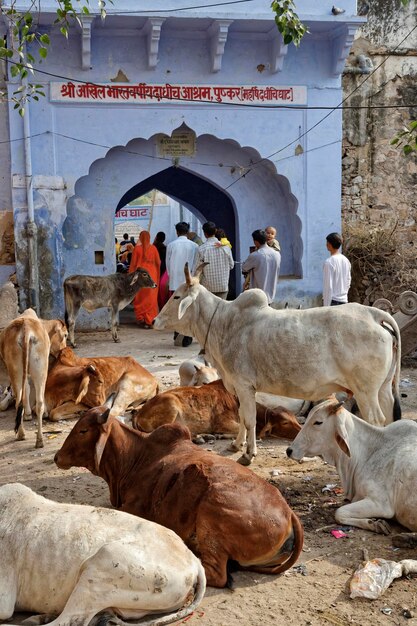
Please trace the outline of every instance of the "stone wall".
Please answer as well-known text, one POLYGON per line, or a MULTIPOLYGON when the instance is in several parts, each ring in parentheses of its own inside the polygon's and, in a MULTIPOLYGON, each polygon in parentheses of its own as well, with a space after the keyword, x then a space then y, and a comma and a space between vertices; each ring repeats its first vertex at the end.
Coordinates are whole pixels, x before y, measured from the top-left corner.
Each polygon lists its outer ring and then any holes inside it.
POLYGON ((412 120, 417 119, 417 30, 396 49, 401 40, 410 32, 415 24, 416 3, 412 0, 408 8, 402 8, 400 2, 389 3, 385 0, 369 0, 368 23, 355 41, 346 65, 343 81, 344 95, 355 92, 346 104, 364 107, 360 109, 345 109, 342 166, 342 216, 344 231, 348 232, 362 225, 364 229, 379 228, 395 231, 399 253, 409 257, 411 246, 417 254, 417 155, 404 156, 403 152, 390 143, 398 131, 412 120), (381 67, 373 73, 360 73, 359 63, 361 59, 360 54, 370 60, 373 68, 381 67), (404 108, 372 108, 387 105, 411 105, 404 108))

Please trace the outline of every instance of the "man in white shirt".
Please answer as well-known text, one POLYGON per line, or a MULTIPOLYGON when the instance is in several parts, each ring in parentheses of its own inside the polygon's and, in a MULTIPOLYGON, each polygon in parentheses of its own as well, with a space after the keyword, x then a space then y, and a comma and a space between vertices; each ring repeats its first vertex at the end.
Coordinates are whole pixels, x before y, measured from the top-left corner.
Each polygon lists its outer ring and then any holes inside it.
MULTIPOLYGON (((194 270, 196 257, 198 249, 198 245, 187 238, 187 234, 189 230, 189 224, 185 222, 180 222, 175 226, 177 234, 177 239, 168 244, 166 254, 166 267, 169 279, 169 290, 172 294, 181 284, 185 282, 184 271, 184 267, 187 262, 191 273, 194 270)), ((182 337, 175 333, 174 340, 181 339, 181 346, 186 347, 192 343, 192 337, 182 337)))
POLYGON ((204 267, 199 282, 215 295, 223 299, 227 299, 230 270, 234 267, 234 263, 230 247, 228 246, 219 245, 219 241, 215 235, 216 231, 216 225, 212 222, 206 222, 203 226, 203 233, 206 238, 206 242, 199 246, 197 253, 196 266, 205 262, 209 264, 204 267))
POLYGON ((326 245, 327 249, 330 253, 330 257, 325 262, 323 268, 323 306, 334 306, 343 304, 348 302, 348 293, 351 282, 351 265, 349 261, 340 251, 343 239, 339 233, 330 233, 326 238, 326 245))
POLYGON ((277 251, 267 245, 267 236, 264 230, 258 229, 253 232, 252 236, 256 250, 249 255, 242 265, 242 271, 246 273, 250 272, 250 288, 259 288, 263 290, 267 296, 268 300, 268 305, 272 303, 275 297, 280 268, 281 258, 281 254, 277 251))

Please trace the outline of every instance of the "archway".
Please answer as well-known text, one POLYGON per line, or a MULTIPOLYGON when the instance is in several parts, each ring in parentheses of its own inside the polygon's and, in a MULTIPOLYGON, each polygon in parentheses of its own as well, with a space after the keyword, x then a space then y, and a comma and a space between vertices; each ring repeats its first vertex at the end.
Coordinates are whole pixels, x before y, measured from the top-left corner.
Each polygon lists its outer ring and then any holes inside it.
MULTIPOLYGON (((145 194, 153 189, 157 189, 167 194, 185 206, 202 221, 212 221, 225 230, 232 244, 232 248, 236 249, 237 238, 235 212, 232 201, 226 193, 204 178, 181 168, 172 166, 151 176, 130 188, 121 198, 116 208, 116 212, 133 200, 145 194)), ((240 272, 235 268, 231 274, 231 296, 235 297, 240 291, 240 272)))
MULTIPOLYGON (((197 135, 195 153, 177 158, 165 158, 158 155, 158 146, 164 134, 157 134, 147 138, 136 138, 124 146, 116 146, 92 163, 87 174, 76 181, 73 195, 67 200, 67 216, 63 225, 63 255, 64 277, 73 274, 86 274, 105 275, 115 271, 114 236, 114 212, 133 198, 153 188, 163 190, 205 221, 210 219, 225 229, 233 245, 233 255, 237 265, 234 284, 240 289, 240 262, 246 258, 252 244, 251 231, 271 224, 278 228, 282 252, 281 275, 301 278, 303 246, 301 236, 302 222, 297 214, 298 199, 292 194, 289 179, 278 173, 274 164, 261 156, 253 147, 241 145, 233 139, 222 139, 210 134, 197 135)), ((107 316, 98 312, 80 321, 86 327, 100 327, 107 316)))

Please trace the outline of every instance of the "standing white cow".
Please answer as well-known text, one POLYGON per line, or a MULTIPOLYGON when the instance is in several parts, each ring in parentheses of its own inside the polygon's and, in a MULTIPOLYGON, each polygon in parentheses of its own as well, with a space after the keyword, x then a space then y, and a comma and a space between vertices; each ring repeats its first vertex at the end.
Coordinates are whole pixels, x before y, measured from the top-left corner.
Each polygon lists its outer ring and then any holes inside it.
POLYGON ((299 461, 305 456, 319 455, 328 463, 335 466, 340 477, 345 496, 352 503, 338 508, 334 516, 338 523, 349 525, 380 533, 386 534, 390 532, 388 524, 381 518, 390 519, 394 517, 404 526, 413 531, 417 531, 417 496, 415 488, 415 479, 417 472, 417 424, 409 420, 402 420, 381 428, 366 423, 349 412, 333 397, 318 405, 312 409, 304 426, 287 450, 287 455, 291 458, 299 461))
POLYGON ((243 293, 233 302, 221 300, 199 284, 200 265, 193 279, 186 265, 185 272, 186 282, 179 287, 156 318, 154 324, 155 329, 174 329, 186 335, 192 335, 204 347, 210 361, 216 368, 228 391, 236 395, 239 400, 240 429, 232 448, 238 450, 248 442, 243 455, 238 462, 248 465, 256 454, 255 428, 256 424, 255 392, 259 391, 314 401, 318 401, 332 393, 343 392, 354 394, 362 416, 371 423, 382 425, 400 417, 399 384, 401 349, 399 328, 392 316, 382 310, 357 304, 301 310, 274 310, 269 306, 264 292, 256 288, 243 293))
POLYGON ((205 593, 205 572, 200 562, 173 531, 154 523, 123 512, 90 506, 56 503, 39 496, 23 485, 17 483, 0 486, 0 526, 1 548, 0 589, 0 619, 9 619, 15 611, 28 611, 48 615, 52 620, 49 626, 86 626, 101 611, 100 622, 104 626, 115 614, 124 619, 138 620, 146 615, 168 613, 168 615, 142 622, 143 626, 154 624, 162 625, 181 619, 193 612, 205 593))

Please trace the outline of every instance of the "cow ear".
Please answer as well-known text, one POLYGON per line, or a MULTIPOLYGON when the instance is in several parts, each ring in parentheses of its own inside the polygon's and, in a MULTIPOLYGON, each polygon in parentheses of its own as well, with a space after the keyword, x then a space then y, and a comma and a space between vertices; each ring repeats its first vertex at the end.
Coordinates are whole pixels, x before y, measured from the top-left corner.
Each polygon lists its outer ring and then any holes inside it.
POLYGON ((338 415, 336 419, 335 439, 337 444, 344 453, 349 457, 351 457, 348 434, 343 420, 342 416, 338 415))
POLYGON ((101 425, 106 424, 107 421, 110 413, 110 408, 106 408, 106 410, 97 417, 97 423, 101 425))
POLYGON ((178 313, 178 319, 180 320, 183 316, 188 308, 193 303, 194 299, 191 295, 187 295, 181 302, 179 306, 178 313))
POLYGON ((131 282, 131 285, 135 284, 137 281, 139 277, 139 274, 136 270, 133 274, 131 282))

